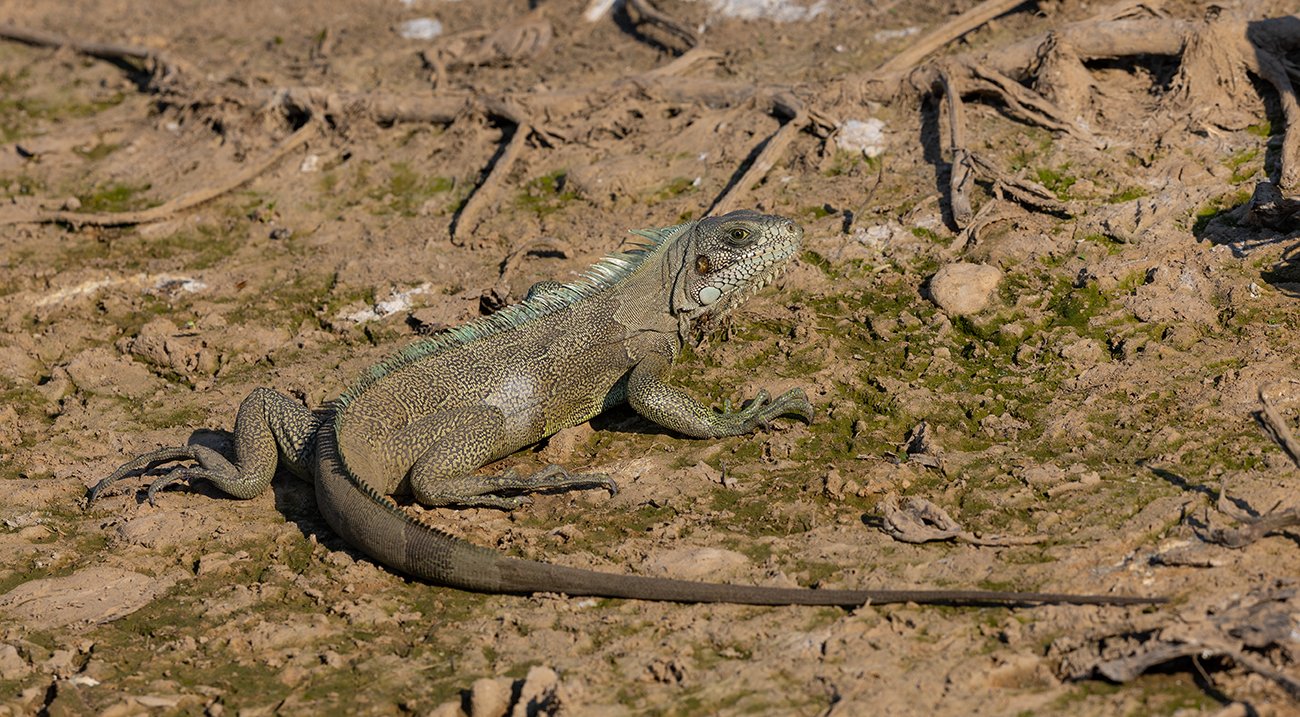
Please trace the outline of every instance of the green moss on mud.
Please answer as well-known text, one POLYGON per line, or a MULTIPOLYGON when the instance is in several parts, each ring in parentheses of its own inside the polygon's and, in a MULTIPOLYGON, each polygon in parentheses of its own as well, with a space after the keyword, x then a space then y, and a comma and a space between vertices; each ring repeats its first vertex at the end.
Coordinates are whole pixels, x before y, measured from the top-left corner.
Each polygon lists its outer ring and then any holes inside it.
POLYGON ((1068 162, 1055 168, 1040 168, 1035 173, 1036 180, 1050 191, 1054 193, 1059 200, 1066 201, 1071 200, 1070 190, 1079 178, 1067 172, 1071 168, 1068 162))
POLYGON ((685 177, 675 177, 650 193, 646 199, 647 206, 654 206, 697 190, 697 186, 692 178, 685 177))
POLYGON ((1134 200, 1149 195, 1149 191, 1142 187, 1132 186, 1115 192, 1105 199, 1106 203, 1112 204, 1121 203, 1134 200))
POLYGON ((117 182, 111 182, 95 187, 88 192, 76 195, 81 204, 81 211, 90 212, 122 212, 156 206, 160 201, 147 199, 139 195, 151 189, 151 184, 147 183, 134 184, 117 182))
MULTIPOLYGON (((453 180, 447 177, 432 175, 423 175, 417 172, 407 162, 396 162, 391 166, 389 175, 384 183, 369 190, 369 197, 379 201, 385 212, 397 214, 406 217, 416 216, 425 202, 437 194, 451 192, 455 186, 453 180)), ((330 181, 322 177, 322 182, 330 181)))
POLYGON ((1251 191, 1247 189, 1241 189, 1236 192, 1219 196, 1211 200, 1194 212, 1192 230, 1194 235, 1201 236, 1208 227, 1212 219, 1218 218, 1249 200, 1251 196, 1251 191))
POLYGON ((568 187, 566 182, 567 170, 557 170, 529 181, 517 196, 515 202, 518 207, 539 217, 543 217, 556 213, 578 198, 577 193, 568 187))
POLYGON ((59 87, 55 92, 37 96, 24 95, 32 88, 34 82, 28 69, 24 68, 17 71, 0 72, 0 141, 11 142, 31 135, 49 122, 65 122, 69 120, 87 117, 119 104, 125 99, 125 94, 117 93, 89 101, 77 94, 81 91, 75 83, 59 87))

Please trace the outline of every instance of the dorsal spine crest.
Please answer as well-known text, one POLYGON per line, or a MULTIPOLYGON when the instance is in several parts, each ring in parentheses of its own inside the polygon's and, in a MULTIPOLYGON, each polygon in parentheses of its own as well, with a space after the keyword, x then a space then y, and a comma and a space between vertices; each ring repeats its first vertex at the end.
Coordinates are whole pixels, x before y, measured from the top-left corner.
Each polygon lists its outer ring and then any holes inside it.
POLYGON ((659 255, 672 239, 681 234, 688 223, 664 228, 631 230, 631 233, 646 240, 627 250, 607 255, 586 269, 577 279, 522 302, 504 308, 493 314, 460 326, 434 337, 411 344, 397 354, 370 368, 332 404, 337 420, 347 406, 378 381, 408 365, 456 346, 462 346, 527 324, 550 315, 610 288, 633 273, 650 259, 659 255))

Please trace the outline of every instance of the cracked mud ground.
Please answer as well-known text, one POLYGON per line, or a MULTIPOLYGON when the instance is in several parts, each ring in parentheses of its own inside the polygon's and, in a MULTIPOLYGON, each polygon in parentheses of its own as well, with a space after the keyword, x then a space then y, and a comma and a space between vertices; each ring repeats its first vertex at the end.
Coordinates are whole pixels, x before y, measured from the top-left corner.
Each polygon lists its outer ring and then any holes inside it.
MULTIPOLYGON (((1237 517, 1295 507, 1296 470, 1255 419, 1264 386, 1292 431, 1300 402, 1300 228, 1253 225, 1244 208, 1262 179, 1294 198, 1286 100, 1268 79, 1194 47, 1035 65, 1008 86, 1005 47, 1058 30, 1056 46, 1088 44, 1087 30, 1120 21, 1229 33, 1294 9, 1275 1, 1218 10, 1190 2, 1094 7, 1071 1, 1024 6, 945 44, 888 93, 858 80, 977 3, 657 3, 664 25, 634 1, 590 22, 583 3, 326 2, 310 3, 0 3, 6 23, 80 42, 146 48, 148 58, 106 60, 70 46, 0 43, 0 714, 458 714, 757 714, 1290 714, 1296 710, 1299 532, 1289 527, 1234 549, 1213 540, 1236 522, 1218 507, 1221 485, 1237 517), (612 474, 623 490, 542 496, 525 511, 427 511, 451 532, 513 554, 611 571, 816 587, 956 587, 1170 595, 1162 608, 766 608, 474 595, 411 582, 378 568, 328 533, 308 486, 284 474, 263 497, 235 502, 204 486, 164 492, 151 507, 131 483, 84 511, 84 490, 132 455, 190 439, 225 450, 237 403, 255 386, 271 386, 316 406, 336 396, 358 372, 412 340, 519 299, 536 280, 568 278, 627 238, 627 230, 699 217, 720 199, 798 218, 809 236, 796 266, 681 362, 677 381, 715 404, 802 385, 820 410, 811 426, 785 421, 755 436, 715 441, 682 440, 620 411, 501 462, 524 471, 550 462, 612 474), (941 509, 969 540, 896 541, 883 516, 901 501, 941 509), (967 314, 936 273, 956 261, 997 267, 967 314), (176 212, 168 201, 222 185, 252 167, 247 180, 176 212), (932 79, 964 96, 961 133, 932 79), (138 223, 85 220, 160 207, 138 223), (952 175, 972 166, 966 213, 952 175), (954 146, 980 158, 963 166, 954 146)), ((1281 47, 1282 73, 1296 77, 1297 53, 1281 47)))

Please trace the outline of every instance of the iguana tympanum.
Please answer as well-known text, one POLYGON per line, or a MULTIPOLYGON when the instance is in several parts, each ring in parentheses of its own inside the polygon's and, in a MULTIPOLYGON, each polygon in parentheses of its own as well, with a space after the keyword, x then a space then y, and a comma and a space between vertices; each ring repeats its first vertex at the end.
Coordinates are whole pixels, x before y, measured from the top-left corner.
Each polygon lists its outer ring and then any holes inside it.
POLYGON ((803 390, 793 389, 773 398, 763 391, 739 410, 716 412, 664 381, 672 361, 700 323, 717 319, 776 277, 799 249, 804 231, 791 219, 739 211, 661 229, 634 232, 646 240, 637 248, 605 257, 572 283, 543 282, 532 288, 523 302, 439 336, 420 341, 370 370, 336 401, 317 413, 270 389, 256 389, 241 403, 234 430, 236 463, 206 447, 194 445, 156 450, 126 464, 88 491, 91 503, 119 479, 174 461, 195 461, 172 469, 149 485, 148 498, 168 484, 206 480, 236 498, 252 498, 267 488, 279 464, 315 484, 318 507, 329 526, 349 544, 392 569, 435 584, 491 593, 552 593, 672 601, 855 606, 866 603, 1026 604, 1045 603, 1128 604, 1154 602, 1138 597, 939 590, 829 590, 717 584, 598 572, 509 557, 451 536, 402 511, 388 496, 407 492, 425 506, 486 506, 513 509, 529 501, 521 494, 542 490, 617 487, 606 475, 572 475, 555 465, 528 477, 476 474, 477 468, 625 402, 646 419, 688 437, 715 438, 751 433, 783 415, 811 419, 814 411, 803 390))

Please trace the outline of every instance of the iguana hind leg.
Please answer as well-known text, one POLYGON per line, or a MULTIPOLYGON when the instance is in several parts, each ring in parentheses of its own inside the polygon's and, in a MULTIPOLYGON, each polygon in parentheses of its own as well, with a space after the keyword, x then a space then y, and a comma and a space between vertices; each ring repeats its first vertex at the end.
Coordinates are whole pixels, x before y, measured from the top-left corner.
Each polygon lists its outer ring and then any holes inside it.
POLYGON ((430 415, 401 433, 402 440, 413 440, 428 447, 413 464, 409 473, 410 487, 417 501, 425 506, 490 507, 514 509, 532 502, 525 496, 516 494, 554 490, 604 488, 615 494, 618 486, 608 476, 601 474, 570 474, 560 466, 550 465, 530 476, 518 476, 513 470, 497 475, 482 475, 471 472, 485 463, 496 453, 504 428, 504 417, 500 410, 493 407, 472 407, 430 415))
POLYGON ((218 452, 204 446, 192 445, 165 448, 145 454, 121 466, 112 474, 95 485, 87 494, 88 502, 93 503, 111 485, 129 476, 146 473, 163 464, 178 461, 195 461, 199 466, 176 466, 152 482, 146 493, 151 504, 157 491, 175 483, 191 483, 204 479, 232 497, 249 498, 257 496, 268 486, 280 462, 301 476, 307 476, 313 435, 318 425, 318 417, 290 398, 269 389, 259 388, 250 393, 240 405, 235 428, 236 463, 232 463, 218 452))
POLYGON ((532 499, 525 495, 511 495, 518 493, 606 488, 612 496, 618 492, 617 484, 606 474, 572 474, 559 465, 551 464, 528 476, 520 476, 512 469, 498 475, 466 475, 449 484, 444 484, 441 491, 435 495, 426 495, 419 499, 422 504, 431 506, 440 505, 466 507, 495 507, 509 510, 532 504, 532 499))

